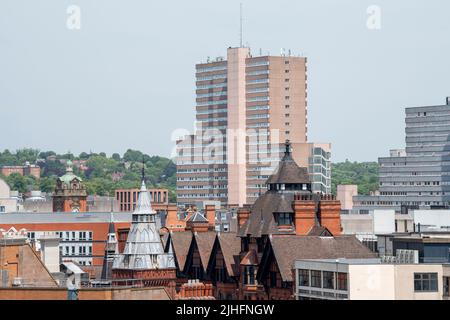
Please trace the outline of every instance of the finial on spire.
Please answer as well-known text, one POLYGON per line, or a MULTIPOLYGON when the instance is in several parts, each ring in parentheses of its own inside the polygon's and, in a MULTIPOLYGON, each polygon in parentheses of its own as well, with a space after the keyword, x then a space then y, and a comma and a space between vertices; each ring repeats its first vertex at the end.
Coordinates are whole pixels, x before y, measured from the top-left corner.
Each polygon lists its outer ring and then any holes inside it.
POLYGON ((291 143, 289 139, 287 139, 285 143, 285 153, 286 155, 290 155, 291 153, 291 143))
POLYGON ((144 157, 143 155, 142 162, 142 180, 144 183, 145 179, 145 173, 144 169, 145 165, 144 157))

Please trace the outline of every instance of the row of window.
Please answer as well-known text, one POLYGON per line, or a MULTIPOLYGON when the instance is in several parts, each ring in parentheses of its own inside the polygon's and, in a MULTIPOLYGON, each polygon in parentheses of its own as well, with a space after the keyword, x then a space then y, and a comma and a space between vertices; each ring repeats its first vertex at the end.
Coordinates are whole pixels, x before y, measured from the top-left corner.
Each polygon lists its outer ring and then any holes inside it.
POLYGON ((227 197, 227 193, 218 193, 216 194, 179 194, 178 193, 177 198, 225 198, 227 197))
POLYGON ((203 172, 207 173, 212 172, 226 172, 227 170, 227 168, 201 168, 199 169, 179 169, 178 168, 177 173, 199 173, 203 172))
POLYGON ((298 285, 302 287, 308 287, 328 289, 333 289, 343 291, 348 291, 348 274, 346 273, 315 270, 298 269, 298 285))
POLYGON ((219 79, 225 79, 227 78, 227 74, 226 73, 224 74, 219 74, 207 76, 197 77, 197 81, 207 81, 219 79))
POLYGON ((248 97, 247 102, 253 102, 268 101, 270 100, 268 96, 261 96, 257 97, 249 98, 248 97))
POLYGON ((75 245, 70 246, 66 246, 62 245, 61 247, 60 245, 60 251, 63 257, 64 256, 92 256, 92 245, 88 245, 74 246, 75 245))
POLYGON ((177 190, 199 190, 222 189, 227 189, 228 185, 216 185, 212 186, 206 185, 208 186, 200 185, 198 186, 179 186, 178 185, 177 190))
POLYGON ((229 102, 226 100, 217 100, 213 101, 209 101, 201 102, 197 102, 197 107, 205 106, 216 105, 220 105, 225 104, 225 105, 229 102))
POLYGON ((215 109, 199 110, 196 112, 198 116, 199 115, 211 114, 222 113, 227 113, 228 109, 226 108, 218 108, 220 109, 215 109))
POLYGON ((222 88, 226 88, 227 86, 227 82, 222 82, 224 83, 212 84, 202 85, 198 85, 197 88, 198 90, 209 89, 222 88))
POLYGON ((198 73, 210 72, 215 71, 223 71, 227 70, 227 66, 226 64, 224 65, 212 66, 199 68, 195 71, 198 73))

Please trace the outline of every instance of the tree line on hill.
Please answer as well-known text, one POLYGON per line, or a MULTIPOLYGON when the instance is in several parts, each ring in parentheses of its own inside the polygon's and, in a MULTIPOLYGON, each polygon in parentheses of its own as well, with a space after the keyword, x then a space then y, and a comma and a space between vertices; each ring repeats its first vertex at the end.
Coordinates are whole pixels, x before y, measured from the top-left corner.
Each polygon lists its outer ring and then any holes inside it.
POLYGON ((15 173, 3 178, 13 190, 17 190, 22 193, 34 190, 40 190, 44 192, 52 192, 56 184, 56 179, 66 172, 66 164, 69 159, 74 163, 73 167, 74 173, 82 179, 87 189, 88 194, 104 196, 114 196, 114 189, 127 188, 139 188, 141 183, 142 164, 144 163, 144 170, 147 184, 149 188, 169 188, 169 200, 175 202, 176 166, 170 159, 158 156, 150 156, 139 151, 129 149, 122 156, 116 152, 109 157, 103 152, 99 153, 90 153, 82 152, 77 156, 69 152, 65 154, 57 154, 51 150, 42 152, 36 149, 21 149, 14 152, 7 150, 0 152, 0 167, 5 166, 23 165, 27 162, 40 166, 42 176, 38 179, 33 176, 25 176, 15 173))
MULTIPOLYGON (((57 154, 52 151, 40 151, 36 149, 26 148, 13 152, 6 150, 0 153, 0 167, 4 166, 23 165, 27 162, 39 165, 41 169, 41 175, 40 179, 30 176, 22 176, 18 174, 12 174, 7 177, 1 176, 9 185, 12 189, 24 193, 34 190, 40 190, 44 192, 51 192, 55 189, 56 179, 65 173, 67 159, 77 164, 73 166, 75 174, 82 178, 89 194, 104 196, 113 196, 115 189, 140 187, 141 179, 142 161, 144 161, 144 168, 146 180, 148 187, 169 189, 169 201, 176 202, 176 166, 170 159, 158 156, 150 156, 139 151, 129 149, 122 155, 114 153, 109 157, 104 152, 96 153, 90 153, 82 152, 77 156, 69 152, 65 154, 57 154), (80 162, 85 166, 84 170, 80 170, 80 162)), ((352 162, 348 161, 332 164, 332 193, 336 194, 337 184, 354 184, 358 185, 359 194, 367 194, 378 189, 378 162, 352 162)))

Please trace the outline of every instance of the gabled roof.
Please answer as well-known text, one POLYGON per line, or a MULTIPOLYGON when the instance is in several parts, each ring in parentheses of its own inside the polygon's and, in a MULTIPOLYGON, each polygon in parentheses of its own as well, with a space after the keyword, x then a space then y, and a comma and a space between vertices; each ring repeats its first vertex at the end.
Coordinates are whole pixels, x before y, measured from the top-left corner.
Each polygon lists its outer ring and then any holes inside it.
POLYGON ((331 232, 325 227, 316 225, 311 228, 307 235, 310 236, 316 236, 329 237, 333 236, 331 232))
POLYGON ((197 210, 188 220, 188 222, 194 222, 199 223, 197 222, 204 223, 208 223, 209 221, 205 218, 203 214, 202 214, 198 211, 197 210))
MULTIPOLYGON (((259 237, 266 234, 275 234, 280 233, 276 224, 273 213, 276 212, 293 212, 292 203, 294 200, 294 193, 279 193, 275 191, 268 191, 258 198, 253 205, 251 209, 251 213, 249 218, 240 228, 238 232, 238 236, 244 237, 248 235, 255 237, 259 237)), ((290 234, 295 234, 295 229, 291 232, 287 232, 290 234)), ((286 235, 286 231, 280 232, 286 235)))
POLYGON ((208 266, 209 260, 215 240, 217 234, 213 231, 210 231, 206 232, 195 232, 194 234, 194 238, 196 242, 200 257, 204 270, 205 272, 208 266))
POLYGON ((177 261, 179 270, 181 271, 184 269, 186 260, 193 237, 192 232, 188 231, 184 231, 182 232, 172 232, 170 235, 173 247, 175 257, 177 261))
POLYGON ((239 256, 241 248, 241 240, 236 233, 218 233, 217 237, 223 256, 226 268, 229 276, 233 277, 239 275, 239 256))
POLYGON ((295 260, 302 259, 332 259, 345 258, 349 259, 360 258, 375 258, 376 254, 372 252, 365 246, 354 236, 347 235, 343 236, 328 237, 310 236, 279 236, 275 235, 270 238, 270 247, 271 247, 282 277, 283 281, 293 281, 292 273, 295 260))

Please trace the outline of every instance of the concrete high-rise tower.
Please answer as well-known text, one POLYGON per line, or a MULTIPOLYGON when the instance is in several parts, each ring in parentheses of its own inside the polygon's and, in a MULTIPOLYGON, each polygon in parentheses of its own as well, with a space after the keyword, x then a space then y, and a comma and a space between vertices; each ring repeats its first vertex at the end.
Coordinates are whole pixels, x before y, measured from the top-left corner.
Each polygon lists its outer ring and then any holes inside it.
MULTIPOLYGON (((301 165, 313 169, 314 148, 323 149, 325 173, 329 178, 329 164, 330 146, 307 144, 307 58, 288 55, 274 56, 252 56, 248 47, 228 48, 226 59, 221 57, 196 65, 196 129, 195 134, 181 138, 177 145, 177 200, 179 204, 203 203, 211 200, 230 205, 241 205, 253 203, 265 188, 265 181, 273 173, 284 153, 284 141, 291 140, 294 160, 301 165)), ((330 193, 326 186, 318 192, 330 193)), ((323 179, 325 185, 330 182, 323 179)))

